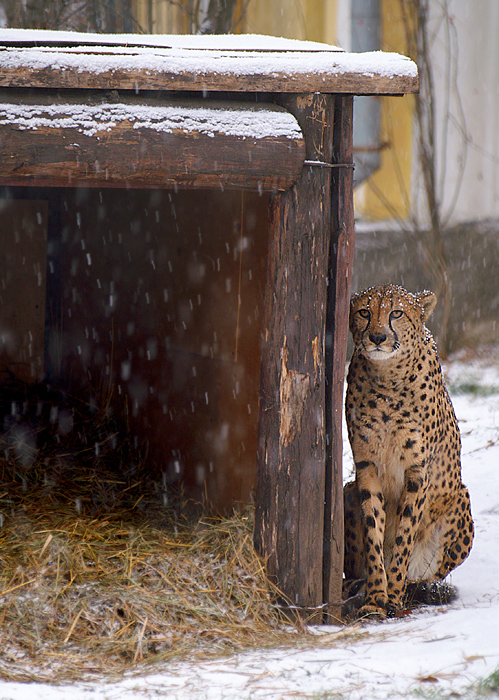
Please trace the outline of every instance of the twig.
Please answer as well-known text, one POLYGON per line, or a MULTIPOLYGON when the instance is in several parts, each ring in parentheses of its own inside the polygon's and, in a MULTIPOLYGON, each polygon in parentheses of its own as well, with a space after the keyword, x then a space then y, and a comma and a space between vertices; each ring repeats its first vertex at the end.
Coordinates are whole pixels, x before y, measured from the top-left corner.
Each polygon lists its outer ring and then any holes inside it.
POLYGON ((69 630, 65 638, 64 639, 63 643, 66 644, 69 640, 80 617, 83 612, 83 608, 80 608, 80 609, 77 614, 73 621, 69 630))

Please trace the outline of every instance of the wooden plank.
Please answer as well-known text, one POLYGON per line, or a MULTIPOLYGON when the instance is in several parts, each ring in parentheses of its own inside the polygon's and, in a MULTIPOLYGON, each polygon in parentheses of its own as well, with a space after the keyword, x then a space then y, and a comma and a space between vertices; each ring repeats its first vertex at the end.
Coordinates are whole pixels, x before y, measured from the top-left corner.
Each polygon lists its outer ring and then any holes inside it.
MULTIPOLYGON (((306 167, 299 181, 286 193, 275 198, 272 210, 272 227, 270 236, 263 327, 255 527, 255 546, 267 562, 268 572, 277 583, 289 603, 308 619, 318 622, 322 620, 324 606, 323 565, 324 504, 326 483, 325 369, 324 356, 328 263, 331 226, 331 169, 322 167, 306 167)), ((286 105, 297 117, 306 140, 307 160, 331 162, 334 97, 330 95, 306 94, 287 98, 286 105)))
MULTIPOLYGON (((326 499, 325 530, 324 585, 328 606, 326 620, 333 622, 340 618, 341 608, 344 532, 342 458, 343 449, 342 430, 343 397, 348 329, 349 308, 353 263, 354 245, 353 169, 348 167, 334 169, 331 186, 332 214, 332 237, 330 253, 325 366, 327 379, 326 390, 326 420, 327 450, 326 499)), ((353 161, 353 97, 337 97, 336 102, 333 144, 333 163, 348 164, 353 161)))
POLYGON ((288 189, 301 173, 305 152, 304 142, 296 120, 286 111, 273 105, 250 106, 227 103, 144 101, 131 99, 109 104, 78 102, 58 104, 53 96, 37 99, 17 94, 17 102, 0 103, 0 183, 9 185, 184 188, 235 188, 273 192, 288 189))
POLYGON ((418 92, 418 80, 416 67, 409 59, 395 54, 386 55, 381 52, 370 54, 350 54, 339 52, 323 52, 289 51, 272 53, 245 51, 186 51, 148 48, 130 50, 115 48, 95 47, 86 49, 68 49, 0 47, 0 87, 29 87, 59 89, 109 89, 138 91, 151 90, 258 92, 302 93, 319 91, 333 93, 395 95, 418 92))

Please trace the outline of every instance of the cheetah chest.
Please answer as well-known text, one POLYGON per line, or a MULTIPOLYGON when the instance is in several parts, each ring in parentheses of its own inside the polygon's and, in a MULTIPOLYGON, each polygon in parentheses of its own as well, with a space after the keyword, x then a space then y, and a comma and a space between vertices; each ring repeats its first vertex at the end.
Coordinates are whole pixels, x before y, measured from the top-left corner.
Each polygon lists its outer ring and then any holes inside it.
POLYGON ((382 407, 377 409, 365 419, 367 442, 371 460, 375 464, 381 484, 383 494, 386 502, 398 504, 404 488, 406 470, 413 465, 420 448, 419 436, 421 432, 419 423, 409 418, 401 420, 399 412, 382 407))

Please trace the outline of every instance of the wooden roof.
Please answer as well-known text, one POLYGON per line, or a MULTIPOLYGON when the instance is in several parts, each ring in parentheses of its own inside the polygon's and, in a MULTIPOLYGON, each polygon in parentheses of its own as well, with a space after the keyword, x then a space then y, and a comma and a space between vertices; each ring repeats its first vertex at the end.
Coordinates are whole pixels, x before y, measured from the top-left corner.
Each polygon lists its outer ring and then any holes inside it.
POLYGON ((34 30, 0 29, 0 87, 21 87, 81 89, 265 92, 319 92, 360 94, 401 94, 418 92, 417 66, 409 59, 398 54, 380 52, 348 53, 329 45, 253 35, 210 36, 136 35, 103 35, 34 30))

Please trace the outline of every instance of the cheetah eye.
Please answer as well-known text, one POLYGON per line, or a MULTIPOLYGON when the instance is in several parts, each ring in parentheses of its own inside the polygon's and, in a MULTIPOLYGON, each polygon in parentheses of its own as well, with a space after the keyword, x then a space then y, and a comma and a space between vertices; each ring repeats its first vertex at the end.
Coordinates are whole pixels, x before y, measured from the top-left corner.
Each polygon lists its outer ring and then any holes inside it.
POLYGON ((360 309, 358 312, 361 317, 365 319, 369 319, 370 317, 370 313, 368 309, 360 309))
POLYGON ((402 317, 403 315, 403 311, 401 310, 395 310, 391 312, 390 317, 394 319, 397 319, 402 317))

